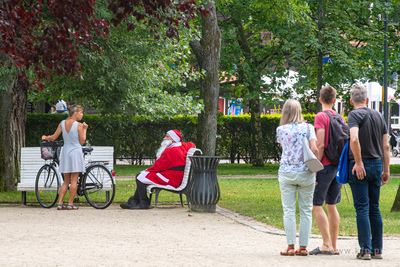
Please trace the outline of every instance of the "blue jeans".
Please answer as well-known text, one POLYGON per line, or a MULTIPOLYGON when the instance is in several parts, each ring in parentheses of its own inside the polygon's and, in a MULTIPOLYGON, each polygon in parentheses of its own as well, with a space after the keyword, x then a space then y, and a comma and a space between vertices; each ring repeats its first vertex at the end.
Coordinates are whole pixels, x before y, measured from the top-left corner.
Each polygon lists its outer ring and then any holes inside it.
POLYGON ((363 180, 359 180, 355 174, 351 174, 355 161, 351 161, 349 165, 349 173, 348 182, 351 188, 353 196, 354 205, 357 215, 357 219, 358 239, 361 253, 381 254, 383 241, 382 235, 383 231, 383 224, 381 214, 379 208, 379 203, 381 183, 381 178, 383 166, 381 160, 363 160, 364 167, 366 172, 366 176, 363 180))

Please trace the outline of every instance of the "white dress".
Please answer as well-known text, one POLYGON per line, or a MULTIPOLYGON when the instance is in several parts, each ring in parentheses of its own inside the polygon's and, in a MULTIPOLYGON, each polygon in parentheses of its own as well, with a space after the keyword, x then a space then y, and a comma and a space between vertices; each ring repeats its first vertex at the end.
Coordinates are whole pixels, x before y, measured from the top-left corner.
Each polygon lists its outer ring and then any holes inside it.
POLYGON ((61 122, 62 133, 63 135, 64 145, 61 154, 60 159, 59 172, 62 173, 85 172, 85 166, 81 143, 79 141, 78 127, 78 123, 76 120, 73 124, 69 132, 66 131, 65 126, 65 120, 61 122))

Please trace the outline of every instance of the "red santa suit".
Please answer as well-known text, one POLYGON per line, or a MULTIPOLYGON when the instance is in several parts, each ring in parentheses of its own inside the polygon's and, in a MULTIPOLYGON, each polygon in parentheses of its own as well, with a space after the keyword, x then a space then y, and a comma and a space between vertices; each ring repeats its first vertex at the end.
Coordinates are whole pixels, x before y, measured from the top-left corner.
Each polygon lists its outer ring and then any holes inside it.
POLYGON ((164 151, 159 158, 155 161, 154 165, 146 170, 141 172, 137 177, 138 180, 145 184, 150 184, 167 185, 174 188, 178 188, 183 178, 184 171, 183 170, 186 163, 186 156, 189 149, 195 147, 195 144, 190 142, 186 143, 182 142, 174 143, 167 147, 164 151), (174 168, 182 170, 170 170, 174 168))

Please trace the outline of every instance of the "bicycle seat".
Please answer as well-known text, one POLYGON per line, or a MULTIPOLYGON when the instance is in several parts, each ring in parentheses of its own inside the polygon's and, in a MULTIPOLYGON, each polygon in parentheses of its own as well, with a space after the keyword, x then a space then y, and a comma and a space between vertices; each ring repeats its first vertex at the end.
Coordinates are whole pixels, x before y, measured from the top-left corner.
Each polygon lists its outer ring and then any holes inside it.
POLYGON ((83 147, 83 149, 82 147, 83 153, 87 154, 85 153, 89 153, 93 151, 93 148, 91 147, 83 147))

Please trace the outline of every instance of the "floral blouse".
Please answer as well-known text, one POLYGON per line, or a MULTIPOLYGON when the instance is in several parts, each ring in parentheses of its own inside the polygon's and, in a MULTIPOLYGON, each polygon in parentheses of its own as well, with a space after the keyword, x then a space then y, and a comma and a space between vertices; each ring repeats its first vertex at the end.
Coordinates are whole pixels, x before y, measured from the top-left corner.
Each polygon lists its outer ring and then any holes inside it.
POLYGON ((304 171, 308 170, 308 169, 304 162, 303 147, 302 141, 303 137, 307 135, 307 127, 309 127, 309 133, 308 140, 316 139, 315 131, 313 126, 309 124, 305 123, 292 123, 279 126, 276 131, 277 133, 277 142, 281 144, 282 148, 282 154, 281 156, 279 172, 290 173, 304 171))

